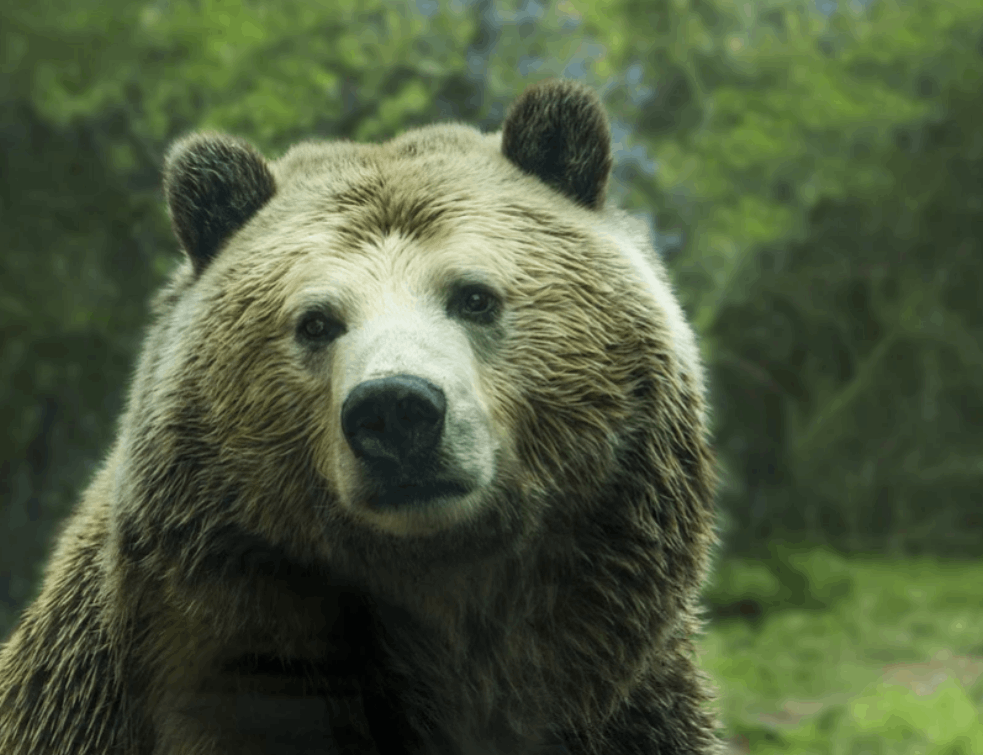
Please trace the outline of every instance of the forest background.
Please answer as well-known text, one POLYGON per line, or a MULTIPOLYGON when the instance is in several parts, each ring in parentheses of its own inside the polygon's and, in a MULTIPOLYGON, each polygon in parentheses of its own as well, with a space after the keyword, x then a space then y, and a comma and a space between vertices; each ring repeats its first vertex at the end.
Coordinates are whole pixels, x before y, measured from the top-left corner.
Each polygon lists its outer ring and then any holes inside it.
POLYGON ((558 2, 312 0, 6 0, 0 8, 0 497, 0 638, 35 591, 53 535, 109 446, 147 314, 147 298, 179 258, 160 195, 160 166, 169 142, 194 128, 214 128, 248 137, 271 158, 309 136, 376 141, 418 124, 454 119, 497 130, 509 102, 530 82, 559 75, 584 80, 599 89, 611 114, 616 155, 614 199, 648 219, 699 334, 710 374, 715 434, 723 467, 723 546, 707 599, 711 609, 705 665, 721 684, 724 718, 736 751, 760 753, 983 753, 983 570, 983 302, 983 7, 978 0, 610 0, 558 2))

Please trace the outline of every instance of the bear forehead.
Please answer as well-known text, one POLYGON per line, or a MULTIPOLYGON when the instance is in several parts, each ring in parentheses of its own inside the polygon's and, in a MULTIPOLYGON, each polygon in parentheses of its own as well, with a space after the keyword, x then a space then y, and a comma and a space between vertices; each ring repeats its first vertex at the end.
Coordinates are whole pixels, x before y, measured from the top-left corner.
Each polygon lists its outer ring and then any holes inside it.
POLYGON ((269 202, 239 231, 213 266, 216 271, 238 266, 244 255, 260 266, 292 267, 313 253, 357 262, 360 251, 373 256, 394 248, 393 239, 418 243, 414 249, 436 262, 437 257, 497 265, 516 263, 515 255, 552 256, 560 245, 578 246, 597 232, 597 214, 557 197, 556 192, 522 172, 500 154, 500 134, 486 135, 468 127, 448 125, 417 129, 381 145, 340 142, 305 142, 294 147, 270 166, 276 182, 276 192, 269 202))
POLYGON ((284 313, 319 297, 337 301, 342 310, 356 311, 362 308, 361 300, 390 286, 437 290, 455 280, 486 283, 508 297, 518 283, 536 289, 560 282, 607 288, 608 276, 596 277, 591 268, 618 260, 617 243, 600 231, 600 213, 580 207, 514 166, 500 154, 500 134, 483 134, 467 126, 443 125, 417 129, 380 145, 345 142, 307 142, 296 145, 270 166, 276 182, 276 194, 230 241, 204 274, 201 289, 214 292, 251 290, 251 298, 283 301, 284 313), (585 242, 592 248, 590 265, 582 256, 585 242))
POLYGON ((436 233, 442 221, 466 219, 478 221, 473 230, 482 231, 480 220, 495 217, 498 222, 524 221, 539 226, 549 226, 554 234, 582 225, 584 209, 557 197, 556 193, 516 167, 501 154, 501 134, 484 134, 464 125, 438 125, 413 130, 380 145, 345 142, 306 142, 295 146, 270 166, 278 188, 270 203, 274 216, 289 215, 291 223, 308 214, 311 221, 325 220, 325 215, 348 215, 346 222, 352 230, 386 234, 396 232, 415 238, 436 233))
POLYGON ((336 171, 357 170, 371 164, 382 165, 416 157, 442 158, 467 155, 473 157, 478 153, 493 154, 500 152, 501 134, 483 134, 472 127, 460 124, 437 124, 408 131, 386 142, 374 144, 345 141, 307 141, 296 144, 273 165, 279 182, 306 175, 319 174, 327 168, 336 171))
POLYGON ((437 125, 409 131, 385 143, 369 144, 346 142, 304 142, 296 145, 271 165, 279 194, 309 190, 317 187, 332 188, 357 185, 368 180, 387 178, 387 184, 409 190, 427 186, 448 188, 479 178, 496 184, 506 176, 514 180, 519 173, 500 153, 500 134, 485 135, 469 127, 460 125, 437 125))

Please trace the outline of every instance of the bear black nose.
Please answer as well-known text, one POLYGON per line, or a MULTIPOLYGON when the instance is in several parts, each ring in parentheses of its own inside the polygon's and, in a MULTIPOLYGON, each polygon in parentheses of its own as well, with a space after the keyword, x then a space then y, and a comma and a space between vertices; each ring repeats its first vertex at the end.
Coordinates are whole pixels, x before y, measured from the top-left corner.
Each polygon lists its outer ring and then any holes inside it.
POLYGON ((344 434, 355 455, 370 463, 381 464, 395 471, 423 461, 434 452, 441 438, 446 408, 444 392, 433 384, 419 377, 404 374, 366 381, 356 386, 344 401, 341 419, 344 434))

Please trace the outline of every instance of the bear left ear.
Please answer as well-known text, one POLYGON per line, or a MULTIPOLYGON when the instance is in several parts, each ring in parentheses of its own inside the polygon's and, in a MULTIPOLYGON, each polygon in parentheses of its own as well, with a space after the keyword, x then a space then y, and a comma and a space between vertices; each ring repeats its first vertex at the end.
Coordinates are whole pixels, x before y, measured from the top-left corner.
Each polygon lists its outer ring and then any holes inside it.
POLYGON ((167 154, 164 170, 164 191, 175 233, 194 266, 195 273, 200 274, 217 255, 225 241, 245 224, 276 192, 275 182, 264 158, 246 141, 219 134, 194 134, 176 143, 167 154))
POLYGON ((502 137, 502 153, 512 162, 523 170, 539 178, 569 197, 591 209, 598 209, 603 206, 606 188, 612 164, 609 126, 603 106, 595 92, 586 86, 573 81, 553 80, 531 86, 513 104, 504 122, 502 137))

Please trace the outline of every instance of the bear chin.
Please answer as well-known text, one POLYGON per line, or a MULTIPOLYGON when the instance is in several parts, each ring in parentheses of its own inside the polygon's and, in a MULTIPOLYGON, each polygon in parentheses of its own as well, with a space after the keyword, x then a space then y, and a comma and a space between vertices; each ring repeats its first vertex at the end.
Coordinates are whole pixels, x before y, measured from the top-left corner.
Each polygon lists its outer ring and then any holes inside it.
POLYGON ((407 585, 422 582, 429 584, 446 579, 455 584, 481 573, 492 563, 502 563, 519 556, 529 547, 537 528, 530 518, 522 514, 508 497, 489 497, 488 491, 480 491, 462 499, 438 499, 422 508, 374 511, 365 507, 350 509, 342 507, 344 513, 333 518, 330 542, 325 542, 327 559, 334 574, 403 605, 416 605, 419 600, 434 597, 406 592, 407 585))
POLYGON ((364 500, 364 505, 375 511, 389 511, 397 514, 406 511, 426 513, 431 511, 435 514, 444 509, 457 507, 476 492, 473 487, 457 481, 436 481, 429 483, 408 483, 370 493, 364 500))
POLYGON ((481 517, 490 508, 495 508, 514 497, 503 492, 516 484, 509 472, 515 465, 506 451, 498 446, 484 465, 439 460, 425 461, 415 465, 389 465, 366 462, 349 453, 340 454, 329 468, 332 474, 321 474, 325 485, 335 490, 339 505, 354 518, 375 528, 396 536, 425 536, 459 526, 464 526, 481 517))
POLYGON ((341 501, 342 505, 358 519, 390 534, 398 536, 425 536, 460 527, 474 526, 475 521, 487 517, 489 508, 494 508, 494 504, 488 500, 488 490, 467 486, 457 482, 447 482, 369 490, 364 491, 356 497, 341 501))

